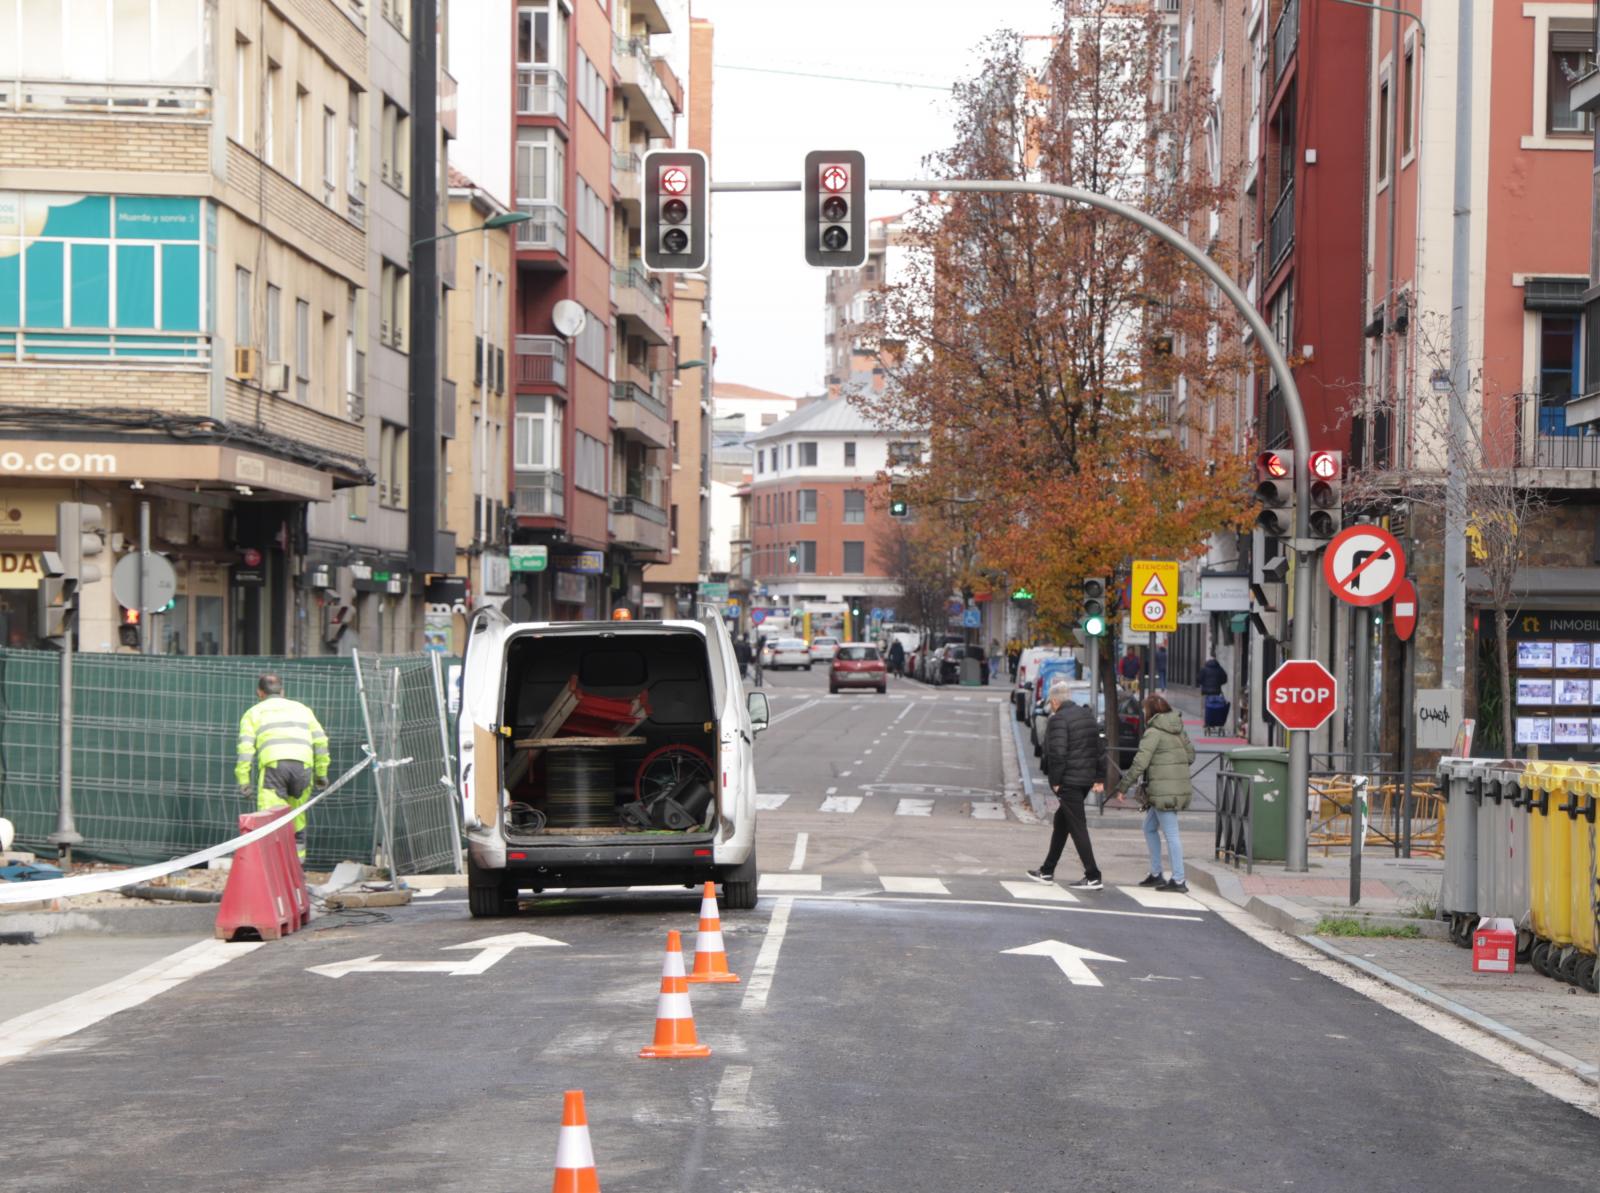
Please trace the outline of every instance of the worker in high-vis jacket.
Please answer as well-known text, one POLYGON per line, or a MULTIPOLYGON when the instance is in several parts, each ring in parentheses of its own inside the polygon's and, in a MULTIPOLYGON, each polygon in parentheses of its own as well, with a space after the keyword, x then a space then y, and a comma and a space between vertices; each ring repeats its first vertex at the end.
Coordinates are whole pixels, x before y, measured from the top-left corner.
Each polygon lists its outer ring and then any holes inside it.
MULTIPOLYGON (((255 795, 258 812, 284 806, 298 807, 314 782, 318 789, 328 786, 329 752, 327 735, 312 710, 304 704, 285 698, 282 678, 274 673, 264 673, 257 679, 257 701, 240 719, 235 776, 242 796, 255 795)), ((296 846, 300 857, 305 858, 305 815, 295 817, 296 846)))

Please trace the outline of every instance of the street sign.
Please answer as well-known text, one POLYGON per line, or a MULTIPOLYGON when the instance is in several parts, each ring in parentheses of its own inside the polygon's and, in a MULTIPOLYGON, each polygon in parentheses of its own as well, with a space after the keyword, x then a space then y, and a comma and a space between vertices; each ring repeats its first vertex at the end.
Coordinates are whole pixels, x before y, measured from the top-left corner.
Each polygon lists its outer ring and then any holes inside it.
POLYGON ((751 624, 759 626, 767 619, 767 612, 762 609, 753 609, 750 614, 751 624))
POLYGON ((1417 612, 1417 595, 1414 583, 1409 579, 1403 577, 1393 596, 1393 628, 1396 635, 1402 642, 1411 638, 1416 626, 1417 612))
POLYGON ((1267 681, 1266 690, 1267 710, 1288 730, 1312 730, 1318 728, 1333 715, 1338 703, 1338 687, 1336 679, 1321 662, 1314 660, 1292 660, 1282 664, 1267 681))
MULTIPOLYGON (((148 557, 144 600, 141 612, 152 613, 163 609, 175 596, 177 585, 175 569, 168 559, 152 552, 148 557)), ((139 608, 139 552, 132 552, 121 559, 113 569, 112 580, 113 595, 124 608, 139 608)))
POLYGON ((512 545, 509 550, 509 570, 513 573, 543 572, 548 567, 548 547, 544 545, 512 545))
POLYGON ((964 628, 978 628, 981 624, 981 610, 973 608, 964 611, 962 618, 962 624, 964 628))
POLYGON ((960 617, 964 609, 964 605, 962 601, 955 598, 950 598, 946 604, 946 610, 948 617, 953 619, 960 617))
POLYGON ((1131 575, 1129 616, 1131 629, 1136 633, 1175 633, 1178 627, 1179 599, 1179 565, 1172 561, 1134 561, 1131 575))
POLYGON ((1405 560, 1403 549, 1393 535, 1380 527, 1372 525, 1355 525, 1342 530, 1329 544, 1324 553, 1323 566, 1324 577, 1331 592, 1344 602, 1360 607, 1377 605, 1389 599, 1404 578, 1405 560))

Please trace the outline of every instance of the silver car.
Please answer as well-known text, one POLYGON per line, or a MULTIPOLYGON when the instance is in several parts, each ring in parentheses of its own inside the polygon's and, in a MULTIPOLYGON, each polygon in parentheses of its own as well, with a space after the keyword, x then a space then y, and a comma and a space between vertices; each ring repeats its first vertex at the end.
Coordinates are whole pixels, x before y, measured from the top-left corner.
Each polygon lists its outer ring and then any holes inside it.
POLYGON ((795 668, 803 668, 810 671, 812 664, 812 656, 804 640, 796 638, 779 638, 774 644, 771 660, 767 665, 768 669, 795 668))

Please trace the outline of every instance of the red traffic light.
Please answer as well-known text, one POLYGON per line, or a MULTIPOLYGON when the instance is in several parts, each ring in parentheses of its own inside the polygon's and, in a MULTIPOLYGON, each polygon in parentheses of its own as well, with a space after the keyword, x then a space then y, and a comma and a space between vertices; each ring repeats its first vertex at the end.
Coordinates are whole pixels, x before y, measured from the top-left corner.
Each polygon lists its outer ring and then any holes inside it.
POLYGON ((670 164, 661 166, 659 173, 659 184, 661 193, 676 195, 686 194, 689 190, 690 182, 690 168, 684 165, 670 164))
POLYGON ((1288 459, 1282 452, 1267 451, 1259 454, 1257 458, 1257 469, 1258 479, 1264 480, 1275 479, 1281 479, 1288 476, 1290 472, 1290 465, 1288 459))

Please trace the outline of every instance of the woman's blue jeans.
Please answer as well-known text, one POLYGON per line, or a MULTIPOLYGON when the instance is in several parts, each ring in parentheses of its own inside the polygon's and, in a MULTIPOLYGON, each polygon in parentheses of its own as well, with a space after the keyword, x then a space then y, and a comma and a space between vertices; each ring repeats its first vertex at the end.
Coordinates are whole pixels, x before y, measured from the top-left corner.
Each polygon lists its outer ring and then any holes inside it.
POLYGON ((1161 836, 1165 836, 1171 863, 1171 877, 1173 882, 1182 883, 1186 880, 1179 831, 1179 814, 1175 811, 1166 811, 1150 808, 1145 813, 1143 828, 1150 856, 1150 873, 1155 874, 1164 873, 1161 860, 1161 836))

